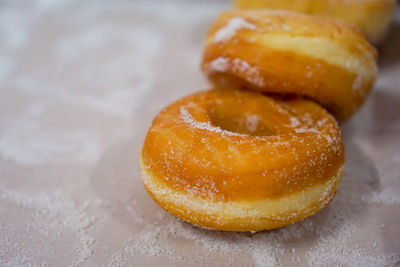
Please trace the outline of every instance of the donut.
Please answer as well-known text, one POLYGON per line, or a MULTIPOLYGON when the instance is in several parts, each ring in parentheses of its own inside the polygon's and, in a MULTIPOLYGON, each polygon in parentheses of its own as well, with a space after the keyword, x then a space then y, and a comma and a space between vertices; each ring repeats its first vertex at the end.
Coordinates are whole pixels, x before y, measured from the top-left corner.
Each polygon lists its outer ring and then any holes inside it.
POLYGON ((234 10, 221 13, 210 29, 205 42, 202 64, 202 70, 213 84, 217 87, 246 88, 264 92, 301 95, 313 99, 322 105, 340 121, 346 120, 359 108, 366 98, 374 83, 377 71, 376 62, 377 52, 368 42, 359 31, 349 24, 289 11, 261 9, 257 10, 234 10))
POLYGON ((344 154, 340 131, 334 118, 322 107, 313 101, 295 96, 269 96, 250 91, 219 88, 192 94, 169 105, 156 116, 146 136, 141 152, 141 177, 146 189, 152 197, 163 209, 181 219, 194 225, 210 229, 230 231, 257 231, 278 228, 298 221, 323 209, 333 198, 343 174, 344 154))
POLYGON ((329 0, 250 0, 235 0, 233 5, 237 8, 244 9, 267 8, 272 9, 283 9, 335 19, 357 26, 373 44, 380 44, 384 39, 387 34, 391 21, 392 21, 396 2, 395 0, 337 0, 335 1, 329 0))

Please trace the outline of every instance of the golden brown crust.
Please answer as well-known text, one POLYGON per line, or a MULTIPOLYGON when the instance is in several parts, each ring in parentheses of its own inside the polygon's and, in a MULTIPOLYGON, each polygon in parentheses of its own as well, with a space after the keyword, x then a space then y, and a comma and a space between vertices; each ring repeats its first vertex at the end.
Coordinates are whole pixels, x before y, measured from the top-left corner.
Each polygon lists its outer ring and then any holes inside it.
POLYGON ((343 167, 338 170, 335 176, 322 183, 310 187, 300 192, 288 194, 277 199, 268 199, 256 201, 234 201, 226 202, 210 200, 205 200, 189 193, 172 188, 161 179, 154 175, 145 168, 141 160, 142 176, 142 180, 148 192, 155 202, 168 212, 185 221, 197 226, 209 229, 214 229, 228 231, 257 231, 274 229, 294 223, 303 219, 316 213, 328 205, 333 198, 343 175, 343 167))
POLYGON ((316 100, 327 108, 338 120, 344 120, 351 116, 364 101, 374 82, 376 74, 376 51, 356 29, 346 24, 287 11, 261 10, 239 10, 223 12, 211 27, 206 40, 203 59, 202 68, 211 81, 218 86, 226 86, 240 88, 244 87, 267 92, 304 95, 316 100))
POLYGON ((318 105, 311 101, 299 98, 281 98, 265 96, 254 92, 226 89, 215 89, 194 94, 172 103, 158 114, 147 134, 142 150, 142 179, 147 189, 157 203, 169 212, 182 219, 196 225, 213 229, 242 231, 270 229, 293 223, 318 211, 327 205, 333 197, 343 173, 344 152, 339 128, 333 117, 318 105))
MULTIPOLYGON (((314 213, 333 197, 344 161, 343 147, 339 129, 334 119, 323 108, 311 101, 298 98, 281 99, 261 95, 256 93, 229 89, 217 89, 191 95, 175 102, 163 110, 154 120, 147 134, 142 150, 142 164, 143 178, 147 188, 159 204, 172 213, 183 219, 200 226, 239 231, 268 229, 288 224, 314 213), (192 204, 185 203, 177 204, 176 200, 158 196, 156 192, 168 190, 177 195, 189 197, 196 202, 220 203, 219 208, 244 203, 254 208, 260 203, 269 208, 258 217, 256 226, 248 222, 244 228, 231 228, 227 226, 223 216, 215 223, 214 215, 203 218, 197 218, 196 211, 189 211, 192 204), (304 203, 303 211, 297 216, 291 217, 293 204, 287 204, 281 212, 274 211, 272 204, 294 194, 310 200, 306 193, 309 188, 318 188, 319 195, 324 193, 325 198, 319 197, 304 203), (321 191, 324 184, 331 184, 333 180, 335 185, 325 193, 321 191), (152 187, 150 183, 158 183, 157 190, 152 187), (269 219, 261 223, 269 213, 269 219), (275 220, 283 216, 286 220, 275 220), (278 214, 275 219, 272 214, 278 214), (218 223, 225 226, 218 227, 218 223)), ((237 219, 234 215, 227 224, 231 225, 237 219)), ((244 224, 245 219, 239 221, 244 224)))
POLYGON ((385 38, 392 19, 396 3, 396 0, 338 0, 334 1, 326 0, 282 0, 278 1, 272 0, 235 0, 235 7, 247 9, 258 8, 283 9, 330 18, 353 24, 360 28, 361 30, 373 44, 379 44, 385 38))

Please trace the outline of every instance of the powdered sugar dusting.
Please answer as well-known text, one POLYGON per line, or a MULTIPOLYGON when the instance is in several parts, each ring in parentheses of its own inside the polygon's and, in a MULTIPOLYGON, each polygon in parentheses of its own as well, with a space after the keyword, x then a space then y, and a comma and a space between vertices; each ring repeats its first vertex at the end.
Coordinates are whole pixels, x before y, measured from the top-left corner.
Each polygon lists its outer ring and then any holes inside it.
POLYGON ((246 128, 247 128, 249 132, 255 132, 257 130, 260 119, 260 116, 256 114, 247 114, 246 117, 246 128))
POLYGON ((400 194, 393 190, 386 189, 386 190, 379 192, 372 192, 368 194, 362 196, 362 200, 367 203, 369 204, 382 205, 400 205, 400 194))
MULTIPOLYGON (((47 237, 48 244, 41 244, 31 248, 33 252, 39 255, 46 251, 51 252, 51 244, 55 242, 58 237, 71 231, 72 233, 71 237, 75 240, 76 251, 73 250, 69 252, 76 254, 76 259, 70 264, 74 266, 83 264, 93 253, 92 245, 95 239, 88 235, 87 230, 95 221, 95 219, 86 215, 85 211, 88 207, 87 204, 78 208, 74 203, 69 200, 60 192, 42 192, 36 195, 28 194, 24 192, 14 191, 0 191, 0 199, 3 206, 14 205, 18 208, 23 210, 26 215, 32 217, 25 223, 26 227, 26 234, 31 234, 35 233, 47 237)), ((11 255, 18 252, 18 248, 13 246, 8 243, 0 243, 0 258, 4 259, 7 254, 11 255)), ((5 229, 0 229, 2 238, 12 239, 13 231, 8 231, 5 229)), ((32 261, 34 255, 26 255, 26 263, 32 261)), ((3 216, 10 215, 7 211, 3 216)), ((21 244, 21 246, 30 246, 27 244, 21 244)), ((0 263, 7 263, 1 260, 0 263)), ((69 249, 74 249, 70 245, 69 249)), ((8 263, 15 262, 15 260, 8 263)))
POLYGON ((159 245, 163 245, 169 240, 177 238, 194 242, 197 244, 200 251, 204 251, 204 257, 198 258, 194 255, 194 261, 199 260, 204 263, 208 262, 207 255, 212 255, 216 253, 228 256, 226 259, 231 264, 237 265, 239 263, 232 256, 236 254, 243 255, 250 255, 253 261, 256 266, 279 266, 279 256, 284 254, 285 250, 283 243, 291 238, 298 239, 302 237, 306 232, 313 228, 309 222, 294 225, 266 235, 262 234, 249 235, 241 233, 230 233, 197 229, 187 224, 175 219, 168 217, 164 225, 149 224, 140 234, 140 238, 127 246, 125 249, 135 256, 138 250, 151 255, 166 256, 175 262, 183 259, 176 258, 177 247, 169 246, 164 246, 162 250, 159 245))
POLYGON ((226 72, 228 70, 229 66, 229 59, 220 56, 213 60, 210 64, 212 69, 219 72, 226 72))
POLYGON ((290 119, 291 125, 291 127, 295 128, 300 125, 300 124, 299 120, 295 117, 291 117, 290 119))
POLYGON ((209 121, 205 122, 200 122, 195 120, 191 114, 183 107, 181 107, 180 110, 181 118, 182 118, 184 122, 188 123, 191 127, 198 129, 205 130, 212 132, 222 134, 220 135, 235 136, 248 137, 248 135, 233 132, 222 129, 220 127, 211 125, 209 121))
POLYGON ((363 84, 364 76, 363 78, 363 73, 359 73, 361 74, 358 74, 352 85, 352 89, 355 91, 359 90, 363 84))
POLYGON ((210 71, 223 72, 221 73, 231 72, 236 74, 242 77, 248 82, 252 84, 260 87, 264 86, 264 80, 259 71, 258 67, 250 65, 248 62, 239 58, 230 59, 230 58, 220 56, 210 62, 210 71))
POLYGON ((264 79, 260 76, 258 68, 250 65, 249 63, 241 59, 237 58, 234 58, 232 62, 232 70, 235 72, 243 73, 245 75, 245 79, 249 82, 258 86, 261 87, 264 85, 264 79))
POLYGON ((250 23, 244 19, 240 17, 233 17, 228 21, 227 25, 220 29, 216 32, 214 38, 214 42, 222 42, 226 41, 230 39, 235 35, 238 30, 243 29, 256 30, 257 28, 254 24, 250 23))

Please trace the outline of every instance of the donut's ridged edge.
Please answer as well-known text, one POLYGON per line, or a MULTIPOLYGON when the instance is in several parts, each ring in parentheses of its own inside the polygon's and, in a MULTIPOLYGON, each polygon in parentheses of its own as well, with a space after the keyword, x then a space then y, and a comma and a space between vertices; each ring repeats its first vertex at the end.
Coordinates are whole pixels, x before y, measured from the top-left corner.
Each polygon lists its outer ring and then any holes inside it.
POLYGON ((206 200, 191 194, 171 188, 159 178, 151 174, 144 166, 142 157, 141 159, 141 177, 145 187, 155 202, 168 212, 181 219, 192 224, 203 228, 227 231, 257 231, 273 229, 285 226, 299 221, 318 212, 328 205, 333 198, 336 192, 343 175, 344 164, 342 165, 334 176, 322 183, 318 184, 299 192, 296 192, 278 199, 250 201, 236 201, 226 202, 206 200))

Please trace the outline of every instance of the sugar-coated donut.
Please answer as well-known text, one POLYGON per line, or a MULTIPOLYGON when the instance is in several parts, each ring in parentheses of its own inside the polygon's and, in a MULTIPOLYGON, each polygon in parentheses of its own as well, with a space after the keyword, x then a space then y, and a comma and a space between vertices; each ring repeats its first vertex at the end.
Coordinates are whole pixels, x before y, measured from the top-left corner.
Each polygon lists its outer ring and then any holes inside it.
POLYGON ((307 96, 315 100, 324 106, 339 120, 344 120, 351 116, 364 101, 373 85, 377 71, 376 62, 377 52, 354 27, 344 23, 289 11, 284 11, 261 9, 259 10, 239 10, 223 12, 212 25, 206 39, 203 57, 202 69, 211 81, 218 87, 244 87, 266 92, 295 94, 307 96))
POLYGON ((147 134, 141 153, 141 165, 142 179, 146 188, 155 201, 168 212, 186 221, 198 226, 213 229, 236 231, 256 231, 281 227, 296 222, 321 210, 330 202, 336 191, 343 174, 344 154, 340 131, 334 118, 324 109, 313 101, 291 96, 284 99, 277 96, 266 96, 255 92, 229 89, 216 89, 190 95, 169 105, 156 116, 147 134))
POLYGON ((395 0, 334 0, 278 0, 235 0, 234 3, 235 7, 240 8, 259 8, 282 9, 290 10, 310 14, 336 19, 355 25, 361 29, 361 30, 373 44, 377 44, 381 43, 387 34, 390 24, 392 20, 396 2, 395 0))

